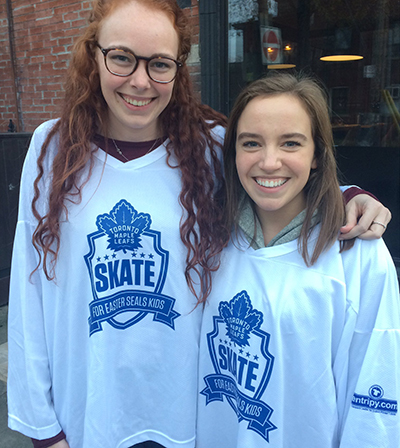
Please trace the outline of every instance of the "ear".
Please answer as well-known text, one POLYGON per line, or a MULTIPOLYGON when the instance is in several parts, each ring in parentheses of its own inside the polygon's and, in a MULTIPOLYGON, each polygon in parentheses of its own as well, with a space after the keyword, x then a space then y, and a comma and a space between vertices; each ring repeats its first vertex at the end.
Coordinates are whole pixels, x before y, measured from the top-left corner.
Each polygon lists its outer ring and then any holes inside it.
POLYGON ((317 167, 317 161, 316 157, 314 157, 311 165, 311 169, 316 169, 317 167))

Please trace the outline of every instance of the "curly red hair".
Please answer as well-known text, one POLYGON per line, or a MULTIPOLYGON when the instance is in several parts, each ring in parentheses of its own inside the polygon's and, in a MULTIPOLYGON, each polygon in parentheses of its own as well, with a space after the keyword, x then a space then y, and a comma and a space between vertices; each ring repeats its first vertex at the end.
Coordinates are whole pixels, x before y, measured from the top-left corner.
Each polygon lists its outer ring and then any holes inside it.
POLYGON ((173 152, 177 165, 172 168, 181 169, 182 187, 179 199, 184 210, 181 221, 180 234, 187 251, 185 275, 189 287, 201 303, 206 299, 211 289, 212 272, 219 267, 218 255, 228 238, 228 233, 223 224, 222 212, 214 193, 223 183, 222 169, 215 148, 221 146, 212 135, 212 128, 217 124, 226 126, 226 117, 201 103, 194 94, 188 69, 185 64, 191 48, 191 35, 185 15, 174 0, 95 0, 88 26, 75 45, 66 83, 63 113, 44 141, 38 161, 39 173, 34 183, 34 196, 31 209, 39 222, 33 236, 33 243, 39 255, 47 280, 55 279, 55 266, 60 246, 59 219, 63 211, 67 213, 66 201, 80 202, 81 190, 91 175, 93 163, 93 151, 91 143, 98 129, 107 137, 107 105, 101 92, 99 74, 95 56, 97 38, 102 21, 119 6, 135 1, 165 12, 170 17, 179 37, 178 60, 184 64, 177 74, 170 103, 160 116, 163 131, 171 141, 167 148, 169 161, 173 152), (47 213, 41 216, 36 206, 40 195, 39 183, 44 173, 43 165, 49 143, 57 134, 59 141, 52 168, 52 181, 49 194, 47 213), (194 285, 199 281, 201 286, 201 295, 196 294, 194 285), (89 166, 87 179, 81 179, 82 171, 89 166))

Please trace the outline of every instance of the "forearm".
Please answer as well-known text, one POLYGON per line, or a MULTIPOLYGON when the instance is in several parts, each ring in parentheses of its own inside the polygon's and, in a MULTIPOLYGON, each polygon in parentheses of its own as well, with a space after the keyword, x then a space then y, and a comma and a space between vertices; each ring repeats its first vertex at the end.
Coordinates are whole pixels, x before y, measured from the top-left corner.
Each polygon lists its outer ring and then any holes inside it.
POLYGON ((33 443, 33 447, 36 448, 69 448, 69 446, 66 440, 66 437, 63 431, 62 431, 54 437, 47 439, 43 440, 31 439, 33 443))

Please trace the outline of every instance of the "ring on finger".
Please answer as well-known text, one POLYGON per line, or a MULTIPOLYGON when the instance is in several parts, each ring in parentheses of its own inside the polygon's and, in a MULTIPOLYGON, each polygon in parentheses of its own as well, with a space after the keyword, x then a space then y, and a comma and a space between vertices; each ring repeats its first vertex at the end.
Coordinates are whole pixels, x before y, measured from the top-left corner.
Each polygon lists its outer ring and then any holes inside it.
POLYGON ((381 226, 384 227, 385 231, 387 228, 388 227, 384 224, 378 221, 373 221, 372 224, 376 224, 381 226))

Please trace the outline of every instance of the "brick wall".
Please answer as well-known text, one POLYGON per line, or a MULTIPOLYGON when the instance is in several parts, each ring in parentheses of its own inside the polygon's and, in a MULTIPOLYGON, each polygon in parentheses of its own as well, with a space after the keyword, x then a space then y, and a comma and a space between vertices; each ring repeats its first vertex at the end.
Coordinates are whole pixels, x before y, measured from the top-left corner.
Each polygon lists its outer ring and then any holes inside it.
MULTIPOLYGON (((6 132, 10 118, 15 124, 20 117, 20 125, 18 131, 31 132, 43 121, 59 116, 63 98, 63 85, 72 47, 77 37, 85 26, 91 3, 90 1, 60 0, 44 0, 40 1, 24 0, 11 0, 14 31, 13 40, 14 44, 16 77, 13 76, 9 38, 9 25, 7 14, 6 0, 0 0, 0 132, 6 132), (15 85, 17 92, 15 96, 15 85), (19 116, 17 105, 19 105, 19 116)), ((198 53, 198 35, 199 31, 198 0, 192 0, 192 6, 185 9, 194 32, 192 54, 188 64, 196 90, 200 92, 200 67, 198 53)))
POLYGON ((5 1, 3 0, 0 5, 0 132, 7 130, 8 119, 16 117, 16 110, 12 84, 12 79, 11 60, 9 52, 8 24, 7 15, 7 10, 5 1))
POLYGON ((187 15, 190 25, 192 29, 192 48, 190 57, 188 62, 189 70, 195 90, 200 94, 201 89, 200 68, 199 45, 199 13, 198 0, 192 0, 191 3, 192 4, 191 8, 186 8, 185 11, 187 15))

